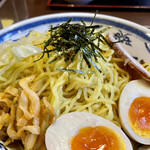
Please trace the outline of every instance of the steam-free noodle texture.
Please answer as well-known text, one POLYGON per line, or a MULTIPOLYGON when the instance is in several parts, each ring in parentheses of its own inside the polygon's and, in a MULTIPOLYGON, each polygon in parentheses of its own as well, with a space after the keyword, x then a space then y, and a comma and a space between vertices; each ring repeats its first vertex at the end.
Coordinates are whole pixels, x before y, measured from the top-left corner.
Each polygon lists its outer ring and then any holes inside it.
MULTIPOLYGON (((53 109, 56 118, 66 113, 76 111, 86 111, 103 117, 111 121, 120 126, 120 122, 117 114, 118 110, 117 105, 120 94, 125 85, 127 84, 130 78, 128 73, 119 67, 118 63, 123 63, 122 59, 115 57, 114 52, 108 45, 101 45, 102 49, 107 50, 102 54, 106 60, 106 63, 102 58, 98 58, 98 63, 95 62, 102 72, 98 72, 94 67, 88 68, 87 64, 83 61, 82 63, 82 67, 85 72, 94 71, 94 73, 78 73, 63 71, 59 71, 58 69, 66 68, 69 69, 80 70, 81 58, 80 52, 78 53, 73 62, 65 62, 63 57, 49 65, 49 63, 54 57, 49 58, 45 55, 40 61, 35 61, 40 58, 41 54, 24 58, 18 61, 14 56, 5 72, 0 75, 0 89, 1 93, 0 100, 0 130, 9 137, 6 144, 13 142, 15 140, 21 140, 26 149, 38 149, 43 144, 36 141, 41 141, 40 138, 43 139, 43 135, 46 129, 46 127, 52 123, 53 109), (4 124, 2 125, 4 118, 6 118, 4 124), (38 147, 35 143, 39 143, 38 147), (50 117, 51 119, 47 124, 50 117)), ((7 48, 11 49, 14 45, 23 43, 24 44, 30 44, 35 45, 40 48, 43 48, 42 42, 49 37, 47 33, 42 34, 34 31, 26 38, 24 37, 15 43, 11 43, 7 48)))

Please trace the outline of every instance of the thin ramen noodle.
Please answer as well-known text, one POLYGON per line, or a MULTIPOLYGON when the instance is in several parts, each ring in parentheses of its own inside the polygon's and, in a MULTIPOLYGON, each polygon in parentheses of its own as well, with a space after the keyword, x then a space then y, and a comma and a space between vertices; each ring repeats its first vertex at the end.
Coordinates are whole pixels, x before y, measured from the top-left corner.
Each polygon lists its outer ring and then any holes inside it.
MULTIPOLYGON (((126 71, 119 67, 118 63, 123 63, 122 59, 115 57, 114 50, 107 45, 101 45, 102 49, 107 50, 103 53, 103 57, 106 59, 106 63, 102 58, 98 58, 98 63, 96 63, 97 67, 101 69, 101 73, 97 71, 94 67, 88 68, 86 62, 82 61, 82 67, 85 72, 92 70, 92 73, 79 73, 64 71, 60 71, 59 69, 65 68, 69 69, 80 70, 81 62, 81 56, 79 52, 72 63, 65 61, 63 57, 49 65, 49 62, 54 58, 53 56, 49 58, 45 55, 41 60, 36 61, 42 55, 39 54, 18 60, 14 57, 9 64, 9 65, 0 76, 0 132, 4 134, 5 145, 7 145, 15 140, 21 140, 26 150, 27 149, 38 149, 44 147, 44 135, 47 128, 53 121, 56 118, 67 113, 77 111, 86 111, 103 117, 111 121, 120 126, 120 122, 118 116, 118 108, 117 104, 122 90, 131 78, 126 71)), ((10 44, 6 49, 10 49, 15 45, 23 43, 24 44, 31 44, 43 49, 42 43, 49 37, 47 33, 42 34, 36 31, 32 31, 28 37, 24 37, 18 41, 10 44)))

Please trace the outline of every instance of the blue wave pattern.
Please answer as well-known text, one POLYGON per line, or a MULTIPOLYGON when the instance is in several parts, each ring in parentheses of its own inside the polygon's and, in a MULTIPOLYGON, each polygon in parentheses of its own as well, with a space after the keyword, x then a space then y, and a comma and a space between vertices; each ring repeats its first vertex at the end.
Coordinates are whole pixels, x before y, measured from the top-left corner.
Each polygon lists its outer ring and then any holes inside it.
POLYGON ((150 42, 149 44, 145 42, 145 46, 148 52, 150 53, 150 42))

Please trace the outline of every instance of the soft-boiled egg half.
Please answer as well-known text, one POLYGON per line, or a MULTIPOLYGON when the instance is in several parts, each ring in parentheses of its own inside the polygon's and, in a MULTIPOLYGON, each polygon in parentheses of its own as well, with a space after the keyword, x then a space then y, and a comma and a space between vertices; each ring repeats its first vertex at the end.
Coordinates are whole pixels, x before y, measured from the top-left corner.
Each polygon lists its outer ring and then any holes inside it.
POLYGON ((138 142, 146 145, 150 145, 150 84, 145 81, 141 79, 139 80, 134 80, 129 82, 124 88, 120 97, 119 106, 119 114, 122 125, 123 128, 128 135, 133 139, 138 142))
POLYGON ((45 139, 46 146, 47 150, 131 150, 133 149, 131 144, 130 141, 122 130, 117 126, 111 122, 103 118, 93 114, 86 112, 73 112, 64 115, 58 118, 55 123, 54 123, 47 129, 45 139))

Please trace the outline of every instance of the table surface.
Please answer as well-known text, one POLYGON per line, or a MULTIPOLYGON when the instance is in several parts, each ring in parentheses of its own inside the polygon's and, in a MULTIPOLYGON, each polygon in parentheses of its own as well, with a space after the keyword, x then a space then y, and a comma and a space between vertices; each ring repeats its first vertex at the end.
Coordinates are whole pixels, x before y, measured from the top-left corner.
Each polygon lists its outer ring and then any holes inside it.
MULTIPOLYGON (((66 12, 88 12, 95 13, 97 9, 99 14, 102 14, 109 15, 121 18, 126 19, 133 22, 146 26, 150 28, 150 8, 148 9, 131 9, 123 8, 125 9, 112 8, 114 9, 109 8, 89 8, 83 7, 85 8, 78 7, 74 8, 70 7, 55 7, 49 6, 47 5, 48 1, 48 0, 9 0, 6 2, 10 4, 10 2, 15 2, 16 8, 17 11, 19 12, 17 17, 19 18, 20 17, 22 19, 18 19, 19 21, 24 19, 26 18, 30 18, 43 15, 50 14, 66 12), (26 9, 27 13, 26 17, 25 14, 23 12, 24 7, 22 6, 25 4, 26 4, 26 9)), ((7 18, 12 13, 10 7, 14 6, 11 4, 13 6, 11 6, 2 7, 0 13, 0 19, 7 18), (3 13, 2 11, 3 9, 3 13)))
MULTIPOLYGON (((47 6, 47 0, 26 0, 28 9, 28 16, 29 18, 42 15, 49 14, 65 12, 90 12, 95 13, 95 12, 97 8, 94 9, 90 8, 78 8, 56 7, 47 6)), ((150 27, 150 9, 118 9, 102 8, 98 8, 99 14, 104 14, 113 16, 118 17, 129 20, 142 25, 150 27)))

